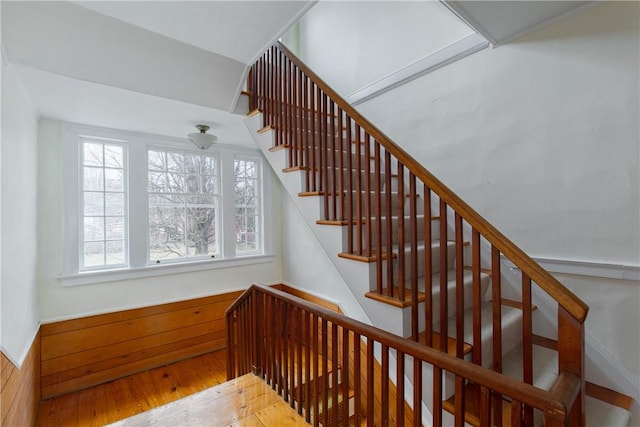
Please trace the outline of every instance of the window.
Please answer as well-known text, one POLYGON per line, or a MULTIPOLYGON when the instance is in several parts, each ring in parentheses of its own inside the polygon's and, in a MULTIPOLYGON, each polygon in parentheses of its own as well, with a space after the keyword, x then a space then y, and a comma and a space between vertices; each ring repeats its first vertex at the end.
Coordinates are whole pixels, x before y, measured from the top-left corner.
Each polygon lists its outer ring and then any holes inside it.
POLYGON ((218 251, 217 246, 218 188, 217 159, 211 155, 196 155, 170 151, 148 150, 149 238, 149 259, 157 263, 161 260, 209 257, 213 258, 218 251))
POLYGON ((258 160, 250 159, 236 159, 234 162, 235 180, 235 213, 236 253, 239 254, 255 252, 259 250, 261 241, 260 225, 261 221, 260 214, 261 199, 260 190, 260 172, 259 168, 260 164, 258 160))
POLYGON ((270 220, 267 210, 269 183, 263 180, 261 156, 259 150, 218 144, 208 151, 192 149, 187 141, 80 125, 64 124, 62 133, 63 155, 64 227, 64 266, 60 279, 64 285, 76 285, 272 261, 273 255, 268 254, 270 227, 265 227, 265 221, 270 220))
POLYGON ((122 267, 127 265, 126 251, 127 247, 126 182, 126 152, 125 147, 86 138, 81 138, 82 166, 82 202, 81 257, 80 264, 82 270, 110 267, 122 267))

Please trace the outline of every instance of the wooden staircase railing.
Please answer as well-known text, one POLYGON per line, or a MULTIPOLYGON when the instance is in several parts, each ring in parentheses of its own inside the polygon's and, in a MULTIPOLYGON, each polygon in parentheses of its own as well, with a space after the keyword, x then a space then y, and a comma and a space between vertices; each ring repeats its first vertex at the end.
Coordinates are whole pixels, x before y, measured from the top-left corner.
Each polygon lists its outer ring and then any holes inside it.
MULTIPOLYGON (((411 338, 433 348, 448 349, 462 359, 472 344, 472 363, 488 365, 496 372, 502 372, 503 345, 502 328, 503 307, 514 302, 503 297, 502 257, 510 261, 521 271, 521 289, 517 290, 519 302, 514 303, 522 310, 522 377, 524 383, 533 384, 533 346, 541 342, 551 342, 558 353, 558 372, 575 375, 584 381, 584 323, 588 310, 586 305, 395 143, 360 114, 284 46, 279 43, 269 49, 251 68, 247 85, 250 109, 263 112, 264 128, 275 131, 275 149, 288 149, 288 171, 304 170, 303 196, 314 195, 321 197, 322 211, 319 223, 343 226, 346 234, 344 251, 338 256, 375 264, 375 280, 369 296, 412 310, 411 338), (537 336, 533 331, 533 297, 540 291, 557 302, 557 338, 537 336), (472 327, 465 326, 465 299, 471 306, 472 327), (483 337, 482 324, 490 321, 492 333, 489 342, 483 337), (484 279, 490 275, 489 299, 485 301, 484 279), (465 291, 469 274, 471 283, 470 292, 465 291), (434 298, 431 289, 438 289, 439 295, 434 298), (470 343, 464 339, 466 333, 471 335, 470 343)), ((581 384, 570 418, 583 425, 584 411, 584 392, 581 384)), ((502 398, 496 394, 492 404, 497 413, 502 398)), ((531 422, 531 408, 525 408, 527 425, 531 422)))
MULTIPOLYGON (((227 309, 227 374, 228 380, 251 372, 261 377, 309 422, 315 425, 397 425, 423 425, 422 401, 431 395, 433 426, 439 426, 450 421, 443 409, 440 386, 446 374, 455 375, 456 387, 470 381, 479 388, 479 421, 481 426, 502 425, 503 417, 508 416, 512 425, 520 425, 523 405, 543 411, 545 426, 563 426, 571 424, 571 409, 580 392, 582 379, 569 372, 562 372, 551 391, 543 390, 458 358, 360 322, 278 290, 260 285, 252 285, 227 309), (491 413, 490 402, 495 395, 511 398, 511 404, 506 412, 491 413), (428 382, 422 375, 430 370, 432 390, 422 390, 428 382), (389 394, 391 381, 397 387, 394 399, 389 394), (346 401, 339 396, 349 396, 350 404, 332 404, 346 401), (304 386, 321 383, 322 387, 304 386)), ((465 415, 464 392, 456 396, 454 420, 456 425, 464 425, 465 415)))

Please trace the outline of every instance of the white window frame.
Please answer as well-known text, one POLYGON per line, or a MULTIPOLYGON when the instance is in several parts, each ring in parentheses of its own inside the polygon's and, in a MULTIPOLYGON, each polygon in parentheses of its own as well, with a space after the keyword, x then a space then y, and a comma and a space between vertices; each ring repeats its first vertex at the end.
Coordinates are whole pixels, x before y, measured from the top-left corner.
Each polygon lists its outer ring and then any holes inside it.
POLYGON ((246 147, 218 144, 206 151, 217 157, 220 198, 219 243, 220 254, 212 258, 169 261, 158 264, 149 262, 149 208, 147 188, 148 170, 147 151, 153 149, 201 153, 189 140, 71 123, 62 123, 61 136, 61 151, 63 198, 62 250, 64 254, 59 279, 63 286, 72 286, 132 279, 272 262, 274 258, 272 245, 271 188, 272 175, 264 172, 264 160, 259 150, 246 147), (80 260, 82 191, 80 153, 81 143, 78 139, 83 136, 96 140, 127 145, 128 219, 128 267, 80 271, 80 260), (255 159, 260 162, 262 206, 262 251, 236 256, 235 249, 235 185, 234 163, 236 156, 240 158, 255 159))
MULTIPOLYGON (((152 145, 147 147, 147 151, 158 151, 170 153, 186 154, 207 155, 215 159, 217 173, 216 178, 218 182, 217 194, 215 194, 217 200, 218 210, 216 214, 216 228, 215 257, 220 257, 223 253, 222 242, 224 231, 221 216, 223 197, 221 189, 221 176, 220 171, 221 163, 219 151, 215 150, 208 150, 203 153, 202 150, 197 150, 169 147, 157 145, 152 145)), ((186 256, 181 258, 157 260, 151 259, 151 251, 150 242, 147 242, 147 264, 152 265, 172 263, 181 263, 202 260, 207 260, 212 257, 207 255, 199 256, 186 256)), ((147 222, 147 237, 151 233, 149 220, 147 222)), ((147 219, 149 215, 149 208, 147 205, 147 219)), ((147 173, 149 172, 147 163, 147 173)), ((147 190, 147 200, 149 195, 147 190)))
MULTIPOLYGON (((265 213, 264 206, 264 183, 265 177, 263 171, 263 165, 262 158, 254 155, 250 155, 236 154, 233 161, 234 167, 237 160, 244 161, 256 161, 258 170, 257 174, 259 182, 258 191, 258 197, 260 205, 263 207, 259 216, 257 235, 259 235, 259 241, 256 250, 243 252, 240 256, 250 256, 264 251, 264 236, 265 230, 264 217, 265 213)), ((236 207, 234 199, 234 220, 235 218, 235 209, 236 207)), ((234 171, 234 185, 235 183, 235 169, 234 171)), ((234 230, 234 238, 236 238, 235 228, 234 230)), ((234 197, 235 195, 235 185, 234 187, 234 197)))
MULTIPOLYGON (((83 135, 78 135, 78 198, 78 224, 79 228, 78 233, 79 238, 78 247, 78 270, 84 272, 103 270, 109 270, 121 268, 127 268, 129 264, 129 248, 128 193, 128 172, 129 168, 128 161, 128 145, 127 141, 123 140, 83 135), (79 248, 85 243, 84 236, 84 220, 85 216, 82 212, 84 205, 84 160, 83 147, 84 143, 95 143, 107 145, 119 146, 123 148, 124 192, 124 251, 124 263, 111 266, 84 266, 84 251, 79 248)), ((106 192, 106 183, 103 192, 106 192)), ((103 165, 102 170, 106 167, 103 165)), ((105 214, 102 218, 106 218, 105 214)))

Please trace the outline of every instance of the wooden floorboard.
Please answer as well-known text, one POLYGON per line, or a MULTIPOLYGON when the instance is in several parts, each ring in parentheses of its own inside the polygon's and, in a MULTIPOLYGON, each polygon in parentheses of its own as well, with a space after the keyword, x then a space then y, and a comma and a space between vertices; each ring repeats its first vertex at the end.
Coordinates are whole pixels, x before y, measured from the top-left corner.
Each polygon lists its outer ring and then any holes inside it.
POLYGON ((307 425, 302 418, 273 390, 260 378, 250 374, 245 375, 163 406, 131 417, 120 421, 112 425, 120 427, 129 426, 227 426, 231 425, 298 426, 307 425))
MULTIPOLYGON (((194 394, 222 383, 226 382, 226 351, 220 350, 158 368, 136 374, 107 383, 63 395, 44 401, 39 405, 38 426, 100 426, 118 421, 194 394)), ((237 424, 240 425, 261 425, 257 424, 237 424)))

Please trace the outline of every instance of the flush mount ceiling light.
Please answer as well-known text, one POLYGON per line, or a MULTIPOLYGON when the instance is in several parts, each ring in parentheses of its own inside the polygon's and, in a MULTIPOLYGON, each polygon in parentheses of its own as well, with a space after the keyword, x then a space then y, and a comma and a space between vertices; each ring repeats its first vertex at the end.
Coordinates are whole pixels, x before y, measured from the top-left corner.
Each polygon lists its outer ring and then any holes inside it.
POLYGON ((205 150, 209 148, 217 139, 217 136, 205 133, 210 127, 206 125, 199 125, 201 124, 195 126, 199 131, 199 133, 189 133, 188 136, 191 141, 199 148, 205 150))

